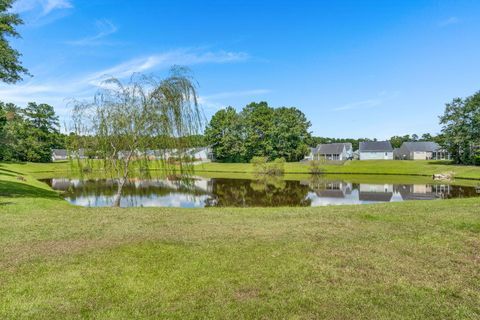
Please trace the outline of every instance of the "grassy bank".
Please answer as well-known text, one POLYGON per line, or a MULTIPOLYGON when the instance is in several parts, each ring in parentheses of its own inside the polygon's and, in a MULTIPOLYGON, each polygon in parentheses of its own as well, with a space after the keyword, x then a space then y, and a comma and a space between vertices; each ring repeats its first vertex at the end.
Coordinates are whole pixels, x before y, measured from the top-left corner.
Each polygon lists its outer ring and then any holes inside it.
MULTIPOLYGON (((424 176, 430 177, 434 174, 452 172, 457 179, 471 179, 480 180, 480 167, 476 166, 465 166, 455 165, 448 161, 392 161, 374 160, 372 161, 348 161, 344 163, 334 164, 335 163, 323 165, 323 171, 328 174, 347 174, 370 175, 401 175, 424 176)), ((60 161, 60 162, 41 164, 43 163, 0 163, 0 171, 2 167, 6 169, 33 175, 37 178, 59 176, 64 176, 72 170, 72 164, 67 161, 60 161)), ((195 166, 195 170, 198 174, 211 176, 226 173, 230 175, 240 174, 241 175, 246 174, 250 177, 253 176, 253 165, 248 163, 205 163, 195 166)), ((308 163, 296 163, 285 163, 285 174, 309 174, 310 167, 308 163)), ((100 171, 102 168, 101 163, 94 163, 95 169, 100 171)), ((156 169, 161 167, 159 163, 152 163, 151 169, 156 169)))
POLYGON ((56 193, 34 179, 34 174, 38 169, 19 171, 22 167, 0 165, 0 307, 0 319, 133 318, 169 319, 210 318, 293 318, 376 319, 380 318, 417 319, 475 319, 480 317, 480 202, 475 199, 395 203, 389 204, 314 208, 204 209, 144 208, 123 209, 74 207, 59 198, 56 193), (26 181, 18 180, 17 175, 25 177, 26 181))
MULTIPOLYGON (((401 161, 397 160, 393 161, 375 160, 370 161, 348 161, 344 163, 334 164, 328 164, 323 166, 324 172, 330 174, 362 174, 395 175, 407 175, 430 176, 434 174, 450 172, 454 173, 455 177, 461 179, 480 179, 480 167, 454 165, 450 162, 446 161, 401 161)), ((196 172, 213 172, 218 173, 223 172, 246 173, 253 173, 253 165, 248 163, 207 163, 196 166, 196 172)), ((302 174, 309 173, 310 168, 308 163, 285 163, 285 173, 290 174, 302 174)))

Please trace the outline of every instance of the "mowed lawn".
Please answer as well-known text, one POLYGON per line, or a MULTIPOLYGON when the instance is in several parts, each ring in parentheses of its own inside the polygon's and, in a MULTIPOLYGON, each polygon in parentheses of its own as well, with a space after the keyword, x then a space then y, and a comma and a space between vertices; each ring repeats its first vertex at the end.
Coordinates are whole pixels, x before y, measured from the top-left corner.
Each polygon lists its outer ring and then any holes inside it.
POLYGON ((61 200, 56 193, 15 167, 0 165, 0 319, 69 319, 74 318, 107 319, 156 319, 231 318, 300 319, 326 318, 333 319, 478 319, 480 315, 480 201, 476 199, 412 202, 372 205, 312 208, 204 209, 134 208, 126 209, 74 207, 61 200), (23 174, 26 181, 17 180, 18 174, 23 174))
MULTIPOLYGON (((450 161, 408 161, 394 160, 390 161, 380 160, 363 161, 353 160, 338 164, 330 163, 323 166, 324 172, 330 174, 363 174, 406 175, 429 176, 441 173, 453 173, 455 178, 474 179, 480 179, 480 167, 470 166, 453 165, 450 161)), ((196 172, 223 172, 246 173, 253 173, 253 165, 249 163, 206 163, 195 166, 196 172)), ((293 162, 295 163, 285 163, 285 173, 289 174, 309 173, 310 167, 308 163, 293 162)))

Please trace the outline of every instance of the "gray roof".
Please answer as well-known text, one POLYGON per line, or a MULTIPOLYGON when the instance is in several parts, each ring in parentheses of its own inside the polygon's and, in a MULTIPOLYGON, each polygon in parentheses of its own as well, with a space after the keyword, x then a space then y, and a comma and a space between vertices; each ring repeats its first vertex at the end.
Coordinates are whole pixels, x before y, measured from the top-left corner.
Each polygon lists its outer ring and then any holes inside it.
POLYGON ((66 157, 67 155, 67 150, 65 149, 53 149, 52 152, 53 155, 56 156, 66 157))
POLYGON ((433 152, 442 149, 441 146, 434 142, 426 141, 428 142, 405 142, 402 144, 402 148, 406 148, 408 151, 413 152, 417 151, 422 152, 433 152))
POLYGON ((344 146, 346 150, 352 149, 352 144, 350 143, 333 143, 331 144, 319 144, 317 147, 317 152, 320 154, 340 154, 343 152, 344 146))
POLYGON ((393 150, 390 141, 367 141, 363 142, 360 142, 360 144, 359 148, 360 152, 392 152, 393 150))

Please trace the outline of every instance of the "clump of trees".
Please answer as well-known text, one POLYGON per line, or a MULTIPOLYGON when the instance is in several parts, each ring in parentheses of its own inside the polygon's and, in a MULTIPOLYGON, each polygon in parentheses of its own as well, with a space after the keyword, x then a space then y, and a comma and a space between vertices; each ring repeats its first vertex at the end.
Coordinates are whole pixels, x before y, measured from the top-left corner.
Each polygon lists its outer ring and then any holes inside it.
POLYGON ((456 163, 470 165, 480 165, 480 91, 464 99, 460 98, 453 99, 452 102, 446 104, 445 112, 440 118, 440 123, 442 126, 443 146, 451 153, 452 157, 456 163))
POLYGON ((7 161, 51 162, 52 148, 65 148, 66 138, 59 131, 59 120, 54 111, 53 107, 47 104, 38 104, 34 102, 29 103, 26 108, 21 108, 11 103, 6 103, 0 102, 0 160, 7 161))
POLYGON ((264 157, 270 160, 282 158, 289 162, 301 160, 308 151, 308 146, 311 136, 308 130, 311 124, 299 109, 292 107, 271 108, 266 102, 249 103, 239 114, 233 107, 228 107, 217 112, 212 118, 205 130, 205 140, 212 148, 216 161, 223 162, 249 162, 255 157, 264 157))

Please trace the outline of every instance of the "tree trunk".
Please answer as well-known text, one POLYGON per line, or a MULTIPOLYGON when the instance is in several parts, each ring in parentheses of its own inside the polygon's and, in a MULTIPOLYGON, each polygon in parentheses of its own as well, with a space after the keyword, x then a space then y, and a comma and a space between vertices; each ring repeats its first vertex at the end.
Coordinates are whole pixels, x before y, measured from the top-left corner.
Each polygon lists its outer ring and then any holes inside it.
POLYGON ((117 188, 117 192, 115 196, 114 201, 112 205, 112 207, 120 207, 121 197, 123 188, 126 181, 126 179, 124 178, 120 178, 118 181, 117 188))
POLYGON ((130 151, 128 156, 127 157, 124 161, 124 168, 123 175, 124 176, 120 177, 120 173, 117 169, 118 180, 117 193, 116 193, 112 207, 120 207, 120 204, 122 192, 124 186, 128 178, 129 174, 129 163, 131 159, 133 152, 134 151, 130 151))

